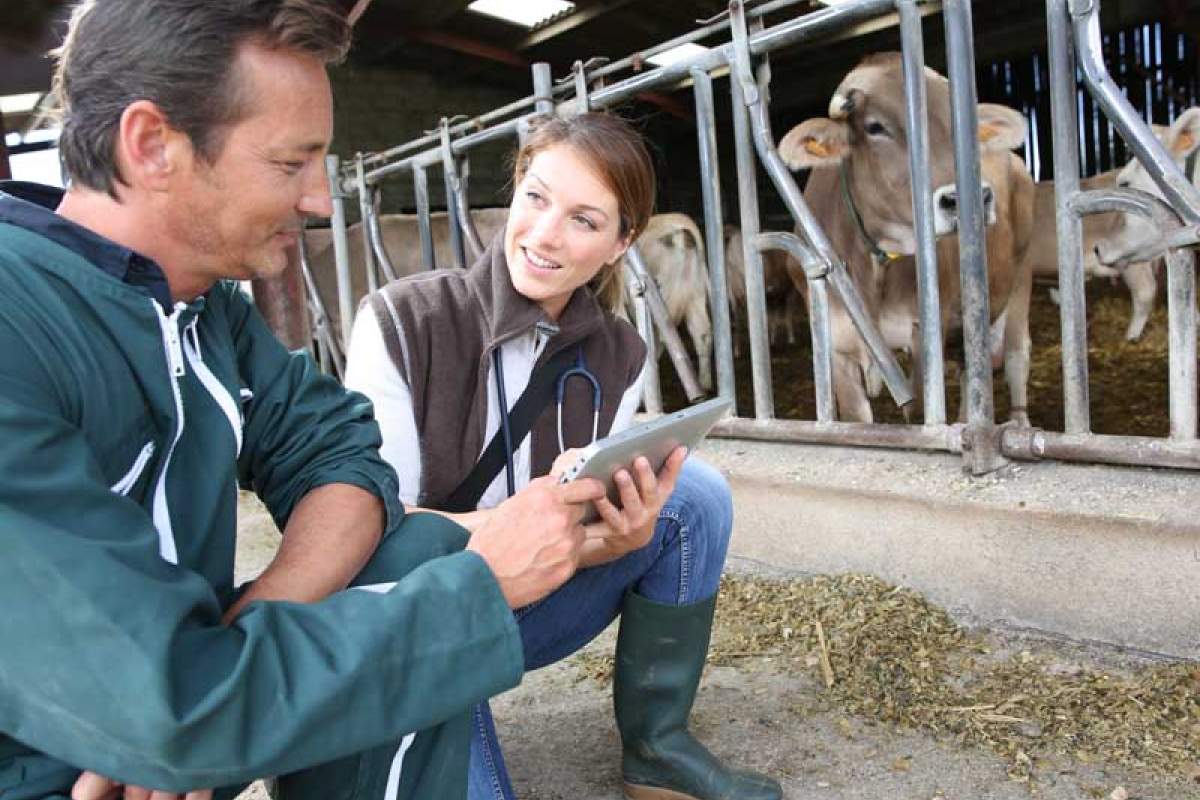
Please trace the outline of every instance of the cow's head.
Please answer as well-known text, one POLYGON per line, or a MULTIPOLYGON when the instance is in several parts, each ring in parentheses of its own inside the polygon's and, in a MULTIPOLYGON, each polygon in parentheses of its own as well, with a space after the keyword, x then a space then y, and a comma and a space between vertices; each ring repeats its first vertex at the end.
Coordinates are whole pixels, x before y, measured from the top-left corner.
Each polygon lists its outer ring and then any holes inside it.
MULTIPOLYGON (((791 169, 845 164, 852 195, 867 230, 884 250, 908 255, 915 252, 902 65, 899 52, 870 55, 845 77, 831 100, 828 118, 811 118, 792 129, 780 143, 779 152, 791 169)), ((928 129, 935 214, 935 233, 940 236, 958 227, 948 83, 944 77, 927 67, 925 77, 928 102, 928 129)), ((1023 116, 1012 108, 986 103, 978 106, 980 148, 984 151, 1005 151, 1023 144, 1027 127, 1023 116)), ((983 185, 989 223, 996 219, 991 187, 983 185)))
MULTIPOLYGON (((1109 234, 1096 242, 1095 250, 1098 261, 1105 266, 1125 267, 1131 260, 1131 256, 1149 247, 1161 234, 1152 221, 1139 215, 1123 214, 1109 234)), ((1170 127, 1153 126, 1156 134, 1181 170, 1185 170, 1188 159, 1200 146, 1200 107, 1192 107, 1183 112, 1170 127)), ((1162 199, 1162 192, 1141 163, 1135 157, 1118 173, 1116 185, 1121 188, 1132 188, 1147 192, 1162 199)), ((1187 178, 1200 186, 1200 165, 1187 178)))

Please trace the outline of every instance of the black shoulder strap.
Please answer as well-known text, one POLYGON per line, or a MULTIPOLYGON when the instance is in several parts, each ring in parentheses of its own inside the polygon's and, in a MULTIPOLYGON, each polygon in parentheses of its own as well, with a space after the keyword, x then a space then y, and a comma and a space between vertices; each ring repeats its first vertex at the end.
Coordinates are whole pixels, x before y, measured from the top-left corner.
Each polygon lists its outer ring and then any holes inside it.
MULTIPOLYGON (((557 380, 572 363, 575 349, 568 346, 540 366, 534 369, 526 388, 509 413, 509 425, 513 447, 519 446, 531 429, 536 418, 552 399, 557 380)), ((475 510, 483 493, 505 466, 507 462, 503 433, 501 428, 496 433, 471 471, 441 506, 441 510, 455 513, 475 510)))

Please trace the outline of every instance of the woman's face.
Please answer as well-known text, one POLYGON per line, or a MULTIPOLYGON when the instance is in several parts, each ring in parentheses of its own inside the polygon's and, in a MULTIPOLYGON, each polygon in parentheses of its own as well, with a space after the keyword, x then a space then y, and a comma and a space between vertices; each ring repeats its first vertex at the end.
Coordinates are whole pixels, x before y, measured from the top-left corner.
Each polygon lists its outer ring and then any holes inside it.
POLYGON ((591 281, 605 264, 614 262, 623 255, 628 243, 620 234, 620 219, 617 199, 589 164, 569 144, 558 144, 540 151, 533 157, 523 178, 516 187, 505 232, 505 252, 513 285, 519 293, 539 304, 551 319, 557 319, 575 290, 591 281))

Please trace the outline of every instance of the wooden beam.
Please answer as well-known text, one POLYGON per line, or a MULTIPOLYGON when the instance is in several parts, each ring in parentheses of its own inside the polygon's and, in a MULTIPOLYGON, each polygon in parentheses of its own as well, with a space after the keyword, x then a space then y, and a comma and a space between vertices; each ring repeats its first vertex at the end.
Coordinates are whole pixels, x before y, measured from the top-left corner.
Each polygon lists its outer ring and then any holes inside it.
POLYGON ((576 28, 603 14, 629 4, 633 0, 602 0, 581 7, 562 18, 546 26, 533 31, 517 42, 514 46, 514 51, 523 51, 576 28))
POLYGON ((402 34, 412 40, 461 53, 477 58, 496 62, 520 69, 528 69, 531 63, 523 57, 507 49, 443 31, 428 29, 411 29, 402 34))

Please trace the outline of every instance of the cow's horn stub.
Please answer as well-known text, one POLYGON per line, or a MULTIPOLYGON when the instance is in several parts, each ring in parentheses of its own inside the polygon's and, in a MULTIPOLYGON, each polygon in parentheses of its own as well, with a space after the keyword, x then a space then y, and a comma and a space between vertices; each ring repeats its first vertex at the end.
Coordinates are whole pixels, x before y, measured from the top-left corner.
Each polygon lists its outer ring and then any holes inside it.
POLYGON ((855 110, 855 91, 851 90, 844 94, 839 92, 834 94, 829 107, 829 118, 837 120, 845 119, 855 110))

